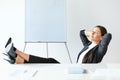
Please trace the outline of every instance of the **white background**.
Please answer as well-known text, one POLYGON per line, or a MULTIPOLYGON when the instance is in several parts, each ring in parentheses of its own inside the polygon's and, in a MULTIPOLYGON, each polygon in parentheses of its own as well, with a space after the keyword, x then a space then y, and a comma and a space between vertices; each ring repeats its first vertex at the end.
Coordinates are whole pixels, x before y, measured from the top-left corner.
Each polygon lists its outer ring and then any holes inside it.
MULTIPOLYGON (((108 30, 108 32, 111 32, 113 36, 106 55, 105 56, 103 60, 103 63, 119 63, 120 61, 119 57, 120 57, 119 51, 119 47, 120 35, 119 37, 120 31, 119 32, 120 18, 120 1, 118 0, 67 0, 67 42, 68 46, 72 59, 73 62, 75 63, 77 56, 79 52, 83 47, 81 41, 79 37, 79 31, 82 29, 86 29, 90 30, 91 29, 95 26, 99 24, 105 26, 108 30)), ((25 34, 25 0, 0 0, 0 52, 1 54, 0 55, 1 63, 6 63, 6 62, 2 60, 3 54, 2 56, 2 52, 4 52, 4 45, 5 45, 8 38, 11 37, 12 37, 15 47, 16 47, 21 50, 23 50, 24 46, 25 34)), ((69 61, 66 49, 64 44, 54 44, 50 43, 49 46, 49 56, 52 57, 53 57, 58 60, 62 63, 69 63, 69 61)), ((44 43, 38 44, 28 44, 25 52, 32 54, 46 57, 46 44, 44 43)))

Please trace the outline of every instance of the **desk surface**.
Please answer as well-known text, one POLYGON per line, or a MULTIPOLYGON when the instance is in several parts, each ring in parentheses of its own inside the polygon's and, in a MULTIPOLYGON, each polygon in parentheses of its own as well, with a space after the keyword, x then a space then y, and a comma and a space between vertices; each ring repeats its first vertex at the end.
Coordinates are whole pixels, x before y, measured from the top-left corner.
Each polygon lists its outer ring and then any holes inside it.
POLYGON ((120 64, 80 64, 82 65, 78 64, 23 64, 19 65, 17 64, 13 65, 9 64, 7 65, 1 65, 0 71, 1 79, 10 80, 17 80, 15 79, 20 80, 120 80, 120 64), (84 69, 87 70, 87 73, 80 73, 74 72, 78 70, 76 70, 77 68, 80 72, 80 69, 84 69), (73 73, 68 72, 72 69, 73 73))

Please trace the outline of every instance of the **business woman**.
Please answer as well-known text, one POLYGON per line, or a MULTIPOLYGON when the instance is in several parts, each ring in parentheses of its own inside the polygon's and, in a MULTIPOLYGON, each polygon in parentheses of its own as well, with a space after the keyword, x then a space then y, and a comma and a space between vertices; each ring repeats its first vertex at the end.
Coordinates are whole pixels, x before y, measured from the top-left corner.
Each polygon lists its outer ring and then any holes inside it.
POLYGON ((108 46, 112 37, 111 33, 107 33, 107 29, 106 31, 105 27, 99 25, 95 27, 94 27, 92 31, 90 32, 85 30, 81 30, 80 33, 80 37, 82 41, 84 47, 80 52, 78 55, 77 59, 77 63, 97 63, 101 62, 103 58, 107 51, 108 46))
MULTIPOLYGON (((105 27, 98 25, 94 27, 92 31, 81 30, 80 33, 80 37, 82 41, 84 47, 80 52, 78 55, 77 60, 76 62, 79 63, 100 63, 102 60, 107 51, 108 46, 112 37, 113 36, 109 33, 107 33, 107 31, 105 27)), ((5 46, 7 55, 10 59, 11 60, 6 60, 12 64, 17 63, 15 64, 31 63, 61 63, 53 58, 47 58, 39 57, 32 55, 24 53, 19 50, 15 48, 12 42, 12 40, 10 37, 5 46)))

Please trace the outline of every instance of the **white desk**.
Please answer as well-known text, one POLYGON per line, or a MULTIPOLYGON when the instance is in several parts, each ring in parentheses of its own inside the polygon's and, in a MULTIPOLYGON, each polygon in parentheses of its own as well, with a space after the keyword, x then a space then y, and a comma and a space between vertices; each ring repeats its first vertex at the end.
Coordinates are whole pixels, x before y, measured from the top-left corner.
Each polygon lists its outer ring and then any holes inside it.
POLYGON ((55 64, 57 65, 53 64, 30 64, 14 65, 9 64, 5 66, 3 65, 1 65, 0 71, 1 79, 8 80, 120 80, 120 64, 84 64, 80 65, 76 64, 55 64), (75 69, 78 68, 83 68, 87 70, 87 73, 79 74, 70 74, 69 71, 71 69, 75 69))

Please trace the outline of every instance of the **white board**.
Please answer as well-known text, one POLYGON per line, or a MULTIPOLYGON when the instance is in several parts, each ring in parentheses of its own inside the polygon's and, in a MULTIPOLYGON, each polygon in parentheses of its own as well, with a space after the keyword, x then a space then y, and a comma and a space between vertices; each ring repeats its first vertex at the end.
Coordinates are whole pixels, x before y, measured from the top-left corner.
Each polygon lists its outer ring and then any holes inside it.
POLYGON ((66 0, 26 0, 25 7, 26 7, 25 10, 25 42, 66 42, 66 0))

